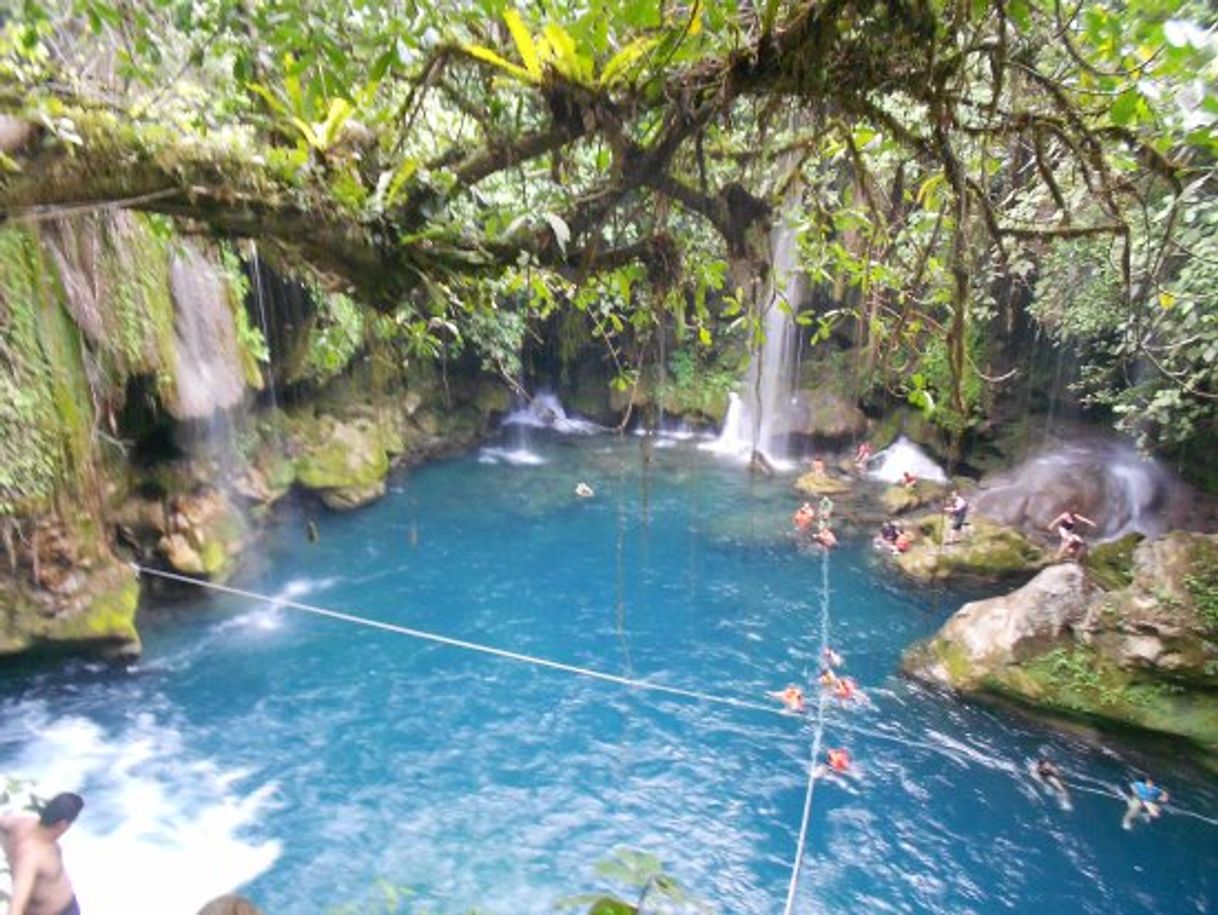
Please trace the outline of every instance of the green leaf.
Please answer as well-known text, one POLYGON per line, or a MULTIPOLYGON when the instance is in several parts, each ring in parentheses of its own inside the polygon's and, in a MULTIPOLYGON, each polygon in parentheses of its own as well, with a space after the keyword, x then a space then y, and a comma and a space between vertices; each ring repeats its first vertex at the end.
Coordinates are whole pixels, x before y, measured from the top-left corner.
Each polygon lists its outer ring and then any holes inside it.
POLYGON ((542 75, 542 70, 536 46, 530 33, 518 11, 514 9, 507 9, 504 14, 504 19, 510 31, 524 65, 525 69, 534 82, 540 82, 542 75))
POLYGON ((1138 106, 1142 99, 1141 94, 1135 89, 1129 89, 1121 94, 1113 103, 1109 111, 1110 118, 1115 125, 1122 126, 1129 124, 1136 114, 1138 106))
POLYGON ((471 44, 463 44, 462 48, 470 55, 493 65, 505 71, 525 83, 534 84, 539 81, 526 69, 508 61, 489 48, 471 44))
POLYGON ((627 82, 629 73, 641 59, 645 55, 655 46, 657 39, 653 36, 641 36, 636 38, 623 47, 606 63, 598 82, 601 88, 611 87, 617 84, 627 82))

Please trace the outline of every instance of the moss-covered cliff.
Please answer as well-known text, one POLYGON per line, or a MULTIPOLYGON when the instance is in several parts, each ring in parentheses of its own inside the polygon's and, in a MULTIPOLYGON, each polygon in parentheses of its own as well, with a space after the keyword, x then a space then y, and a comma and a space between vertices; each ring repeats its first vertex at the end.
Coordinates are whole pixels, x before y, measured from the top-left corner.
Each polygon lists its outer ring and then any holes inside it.
POLYGON ((1052 566, 1012 594, 966 605, 929 641, 908 651, 904 667, 913 675, 967 693, 995 695, 1059 715, 1084 718, 1116 727, 1142 729, 1183 738, 1218 759, 1218 536, 1177 532, 1138 545, 1124 570, 1104 561, 1102 576, 1071 563, 1052 566))

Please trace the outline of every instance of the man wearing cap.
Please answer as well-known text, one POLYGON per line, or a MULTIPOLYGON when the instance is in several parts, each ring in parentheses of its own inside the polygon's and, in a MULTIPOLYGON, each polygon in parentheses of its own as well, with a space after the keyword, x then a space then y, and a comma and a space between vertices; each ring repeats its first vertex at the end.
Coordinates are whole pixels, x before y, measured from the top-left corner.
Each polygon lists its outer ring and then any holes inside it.
POLYGON ((8 915, 80 915, 80 909, 64 867, 58 841, 73 823, 85 804, 77 794, 61 793, 53 798, 40 809, 38 817, 26 816, 0 816, 0 839, 11 870, 12 886, 8 915))

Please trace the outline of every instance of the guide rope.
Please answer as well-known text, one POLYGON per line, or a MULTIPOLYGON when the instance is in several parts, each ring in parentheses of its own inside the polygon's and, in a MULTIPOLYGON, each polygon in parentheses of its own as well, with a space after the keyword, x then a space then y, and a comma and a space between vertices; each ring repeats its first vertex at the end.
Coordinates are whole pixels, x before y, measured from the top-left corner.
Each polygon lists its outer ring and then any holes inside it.
MULTIPOLYGON (((814 732, 808 765, 808 778, 795 857, 790 880, 784 915, 792 914, 805 848, 815 786, 817 778, 817 769, 825 725, 825 712, 828 700, 828 690, 820 689, 814 732)), ((822 549, 821 581, 820 658, 826 658, 829 645, 829 549, 822 549)))
POLYGON ((327 618, 506 659, 578 675, 633 688, 698 700, 714 704, 789 717, 786 711, 772 706, 733 697, 686 689, 618 675, 448 636, 424 630, 381 621, 285 598, 275 597, 132 563, 131 567, 138 573, 197 586, 207 589, 301 611, 327 618))
MULTIPOLYGON (((129 565, 137 574, 156 577, 281 607, 289 608, 327 618, 541 667, 574 674, 631 688, 706 702, 711 704, 791 718, 785 709, 733 697, 686 689, 618 675, 451 637, 428 631, 372 619, 281 597, 276 597, 166 571, 142 566, 134 562, 129 565)), ((946 747, 845 722, 835 722, 834 726, 846 731, 911 747, 917 747, 955 759, 946 747)), ((827 552, 822 569, 822 648, 827 647, 828 613, 827 552)), ((1169 803, 1164 809, 1218 827, 1218 819, 1169 803)), ((823 730, 827 697, 822 693, 818 707, 817 731, 814 736, 813 768, 823 730)), ((1072 789, 1127 800, 1120 792, 1113 789, 1098 789, 1067 782, 1072 789)), ((805 820, 811 811, 811 788, 805 797, 805 820)), ((802 855, 805 830, 802 826, 798 854, 802 855)))

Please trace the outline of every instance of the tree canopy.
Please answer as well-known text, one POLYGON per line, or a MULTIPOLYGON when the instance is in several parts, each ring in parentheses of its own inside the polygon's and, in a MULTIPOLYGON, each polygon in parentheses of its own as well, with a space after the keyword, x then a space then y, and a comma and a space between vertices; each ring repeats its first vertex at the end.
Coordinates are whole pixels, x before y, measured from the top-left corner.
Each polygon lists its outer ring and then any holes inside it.
POLYGON ((1060 339, 1082 341, 1090 393, 1130 419, 1184 432, 1214 416, 1218 322, 1210 292, 1218 253, 1214 200, 1218 71, 1214 15, 1203 3, 1145 0, 1064 3, 1060 0, 803 0, 799 2, 546 2, 518 8, 497 0, 469 3, 277 0, 25 0, 0 35, 0 206, 7 217, 36 218, 100 204, 139 207, 194 220, 219 232, 268 240, 388 313, 426 349, 446 336, 476 333, 488 316, 579 309, 610 348, 665 326, 709 346, 714 332, 752 331, 766 284, 773 228, 783 224, 799 234, 802 268, 834 304, 799 316, 823 337, 850 318, 868 370, 905 397, 968 421, 976 388, 999 373, 974 344, 977 328, 1028 308, 1060 339))

